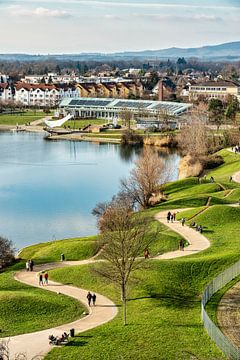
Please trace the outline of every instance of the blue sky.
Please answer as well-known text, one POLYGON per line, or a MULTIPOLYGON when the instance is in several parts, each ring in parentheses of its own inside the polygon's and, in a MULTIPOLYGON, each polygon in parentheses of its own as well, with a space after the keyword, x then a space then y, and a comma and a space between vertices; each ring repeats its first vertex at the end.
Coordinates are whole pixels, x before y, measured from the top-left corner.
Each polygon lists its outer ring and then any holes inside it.
POLYGON ((1 27, 0 52, 55 53, 104 52, 109 52, 129 50, 158 49, 175 46, 182 47, 192 47, 240 40, 240 30, 239 26, 240 14, 240 0, 114 0, 0 0, 1 27))

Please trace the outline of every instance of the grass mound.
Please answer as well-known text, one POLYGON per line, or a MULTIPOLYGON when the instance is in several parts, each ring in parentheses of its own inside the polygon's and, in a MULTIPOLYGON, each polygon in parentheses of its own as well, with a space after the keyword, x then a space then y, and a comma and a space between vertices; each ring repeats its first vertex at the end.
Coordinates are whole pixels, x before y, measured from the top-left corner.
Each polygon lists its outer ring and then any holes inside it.
POLYGON ((98 252, 97 236, 92 236, 94 237, 81 238, 63 239, 65 240, 54 241, 33 245, 25 248, 20 252, 19 257, 25 260, 30 259, 36 260, 34 262, 40 263, 60 261, 60 257, 63 252, 66 260, 80 260, 92 257, 98 252))
POLYGON ((37 331, 60 325, 74 320, 80 318, 85 310, 83 306, 81 306, 79 302, 71 298, 28 286, 14 280, 14 271, 7 271, 7 272, 0 274, 0 321, 1 337, 5 337, 37 331))

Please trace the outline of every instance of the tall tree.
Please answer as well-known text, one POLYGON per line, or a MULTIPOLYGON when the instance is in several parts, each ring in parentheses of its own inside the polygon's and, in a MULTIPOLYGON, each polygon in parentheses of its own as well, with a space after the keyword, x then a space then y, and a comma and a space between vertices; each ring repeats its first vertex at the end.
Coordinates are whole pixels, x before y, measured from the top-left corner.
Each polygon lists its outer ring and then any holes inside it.
POLYGON ((128 201, 127 202, 125 197, 124 199, 117 197, 107 206, 102 214, 100 222, 100 227, 101 233, 100 237, 102 252, 101 256, 107 262, 95 269, 97 273, 111 281, 119 287, 121 292, 121 299, 123 303, 123 322, 125 326, 127 322, 127 291, 129 282, 134 271, 140 268, 143 264, 144 259, 140 258, 139 257, 150 244, 156 236, 156 232, 151 229, 149 219, 144 218, 140 213, 133 213, 128 201))

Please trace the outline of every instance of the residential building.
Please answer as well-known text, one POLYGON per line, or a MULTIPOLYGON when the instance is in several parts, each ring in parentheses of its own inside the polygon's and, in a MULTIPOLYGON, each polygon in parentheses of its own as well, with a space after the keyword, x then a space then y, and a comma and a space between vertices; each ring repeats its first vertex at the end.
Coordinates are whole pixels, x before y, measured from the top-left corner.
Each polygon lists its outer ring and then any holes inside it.
POLYGON ((142 84, 130 81, 132 82, 112 82, 94 83, 95 82, 88 83, 82 83, 76 84, 76 88, 78 89, 80 97, 91 97, 96 98, 94 97, 120 98, 124 98, 126 99, 132 96, 141 98, 144 90, 142 84))
POLYGON ((14 100, 15 92, 15 87, 11 85, 8 83, 0 83, 0 101, 3 102, 7 102, 13 100, 14 100))
POLYGON ((198 99, 199 96, 205 97, 206 99, 217 98, 223 101, 225 101, 229 95, 235 96, 236 97, 240 100, 240 84, 237 83, 232 81, 222 80, 219 80, 215 81, 209 81, 196 83, 192 85, 189 86, 189 101, 193 101, 198 99))
POLYGON ((52 107, 57 105, 64 98, 75 98, 79 96, 79 92, 74 85, 69 85, 63 84, 59 85, 33 84, 18 82, 15 84, 11 85, 7 83, 0 83, 0 101, 6 102, 11 100, 22 103, 25 106, 36 106, 43 107, 47 106, 52 107))

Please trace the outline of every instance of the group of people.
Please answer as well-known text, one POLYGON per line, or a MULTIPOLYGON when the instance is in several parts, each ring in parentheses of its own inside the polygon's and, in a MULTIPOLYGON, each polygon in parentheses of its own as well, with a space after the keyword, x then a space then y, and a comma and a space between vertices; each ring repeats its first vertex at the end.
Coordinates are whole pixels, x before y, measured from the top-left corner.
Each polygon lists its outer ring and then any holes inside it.
POLYGON ((94 306, 96 306, 96 295, 95 293, 91 294, 91 292, 88 292, 86 297, 87 297, 88 302, 88 306, 91 306, 91 304, 94 306))
POLYGON ((39 285, 48 285, 48 276, 49 278, 48 272, 40 272, 39 275, 39 285))
POLYGON ((33 260, 28 260, 26 263, 26 271, 33 271, 33 268, 34 264, 33 260))
POLYGON ((49 344, 56 345, 60 345, 69 341, 68 340, 69 335, 65 332, 61 335, 61 337, 56 336, 52 335, 49 336, 49 344))
POLYGON ((194 222, 190 224, 190 227, 197 229, 195 230, 198 231, 201 233, 203 232, 203 228, 202 225, 199 225, 194 222))
POLYGON ((175 212, 171 213, 170 210, 167 214, 167 222, 169 223, 171 220, 172 224, 176 219, 176 213, 175 212))

